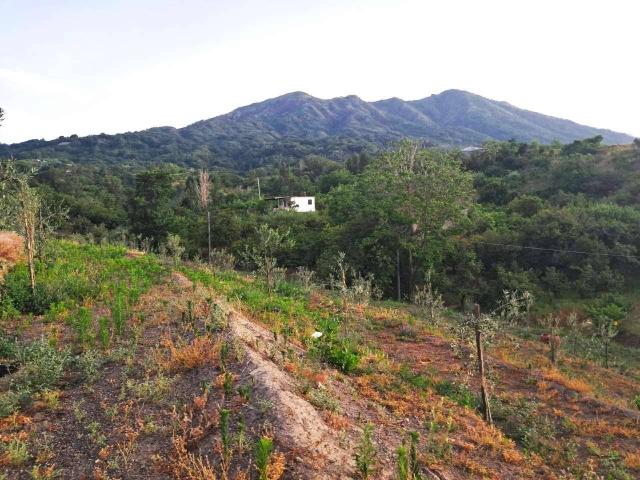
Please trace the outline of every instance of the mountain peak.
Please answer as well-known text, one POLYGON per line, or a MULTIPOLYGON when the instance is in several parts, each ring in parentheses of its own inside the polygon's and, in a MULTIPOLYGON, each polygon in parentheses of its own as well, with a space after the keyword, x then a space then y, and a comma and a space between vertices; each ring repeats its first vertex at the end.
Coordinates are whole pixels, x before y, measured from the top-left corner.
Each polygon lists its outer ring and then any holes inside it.
POLYGON ((373 151, 403 138, 412 138, 443 146, 476 145, 488 140, 508 140, 570 143, 575 140, 601 135, 608 144, 630 143, 634 138, 625 134, 591 127, 525 110, 460 89, 450 89, 419 100, 406 101, 396 97, 368 103, 354 94, 331 99, 320 99, 300 90, 239 108, 231 112, 178 129, 155 129, 118 135, 91 136, 71 143, 56 141, 31 141, 13 145, 0 145, 0 157, 33 158, 60 158, 79 161, 101 160, 114 163, 132 160, 153 162, 162 161, 189 163, 192 152, 203 145, 209 146, 220 165, 243 169, 273 161, 292 160, 315 154, 340 159, 365 151, 373 151))

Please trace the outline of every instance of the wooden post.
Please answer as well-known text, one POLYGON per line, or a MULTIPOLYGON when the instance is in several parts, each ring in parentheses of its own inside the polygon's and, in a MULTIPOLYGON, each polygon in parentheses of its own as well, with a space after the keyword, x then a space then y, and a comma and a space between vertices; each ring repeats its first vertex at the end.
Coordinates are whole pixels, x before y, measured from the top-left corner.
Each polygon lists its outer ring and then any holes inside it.
POLYGON ((396 251, 396 265, 397 287, 397 301, 400 302, 401 300, 401 281, 400 260, 400 252, 399 247, 396 251))
POLYGON ((484 355, 481 334, 482 334, 480 326, 480 307, 477 303, 475 306, 475 311, 476 321, 474 322, 476 342, 478 362, 478 368, 480 377, 481 389, 481 400, 484 420, 489 424, 492 425, 492 417, 490 408, 489 395, 485 376, 484 359, 484 355))
POLYGON ((207 216, 208 236, 208 263, 211 264, 211 221, 210 210, 207 210, 207 216))
POLYGON ((261 199, 261 195, 260 180, 258 176, 257 181, 258 195, 259 199, 261 199))

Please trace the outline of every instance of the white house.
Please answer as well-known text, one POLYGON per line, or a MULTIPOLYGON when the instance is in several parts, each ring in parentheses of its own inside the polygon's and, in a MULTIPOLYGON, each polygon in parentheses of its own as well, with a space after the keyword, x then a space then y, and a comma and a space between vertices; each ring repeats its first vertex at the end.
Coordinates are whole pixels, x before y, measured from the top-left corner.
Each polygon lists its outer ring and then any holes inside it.
POLYGON ((279 196, 270 198, 277 201, 277 209, 286 210, 293 210, 297 212, 315 212, 315 196, 279 196))

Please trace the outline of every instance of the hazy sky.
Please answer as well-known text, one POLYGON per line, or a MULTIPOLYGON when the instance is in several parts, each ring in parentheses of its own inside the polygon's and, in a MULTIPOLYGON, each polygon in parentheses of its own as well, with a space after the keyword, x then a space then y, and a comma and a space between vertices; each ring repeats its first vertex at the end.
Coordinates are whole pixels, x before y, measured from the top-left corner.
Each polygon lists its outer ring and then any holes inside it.
POLYGON ((219 1, 177 0, 0 0, 0 106, 6 110, 6 120, 0 130, 0 142, 7 143, 34 138, 54 138, 61 135, 122 132, 164 125, 181 126, 227 112, 239 106, 298 90, 323 98, 355 94, 368 101, 391 97, 417 99, 452 88, 464 89, 525 108, 640 136, 640 1, 521 0, 362 1, 248 0, 219 1))

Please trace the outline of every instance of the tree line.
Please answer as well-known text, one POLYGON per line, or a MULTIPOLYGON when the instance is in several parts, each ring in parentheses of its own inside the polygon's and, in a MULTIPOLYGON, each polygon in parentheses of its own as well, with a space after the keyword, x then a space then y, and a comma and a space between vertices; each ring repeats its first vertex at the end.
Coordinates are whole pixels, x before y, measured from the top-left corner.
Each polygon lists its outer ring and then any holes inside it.
POLYGON ((539 297, 594 297, 604 292, 621 291, 634 284, 638 276, 638 247, 640 243, 640 145, 604 147, 598 137, 565 145, 491 141, 470 155, 457 150, 428 148, 408 140, 376 155, 358 154, 341 163, 317 156, 307 156, 294 163, 284 161, 240 173, 227 169, 209 168, 216 161, 205 146, 196 150, 191 161, 200 168, 186 168, 172 164, 115 166, 78 164, 53 159, 39 162, 21 160, 22 165, 39 167, 30 183, 47 203, 64 205, 70 212, 62 233, 87 235, 95 241, 123 241, 155 250, 177 235, 188 257, 209 258, 211 250, 233 253, 238 267, 243 267, 244 252, 257 244, 259 227, 264 224, 279 232, 288 232, 291 244, 279 254, 278 263, 288 269, 304 266, 317 272, 318 278, 328 279, 337 254, 342 251, 355 272, 373 278, 374 285, 387 297, 411 298, 427 277, 454 304, 494 302, 505 290, 528 291, 539 297), (315 194, 319 211, 307 214, 276 211, 266 196, 315 194), (262 199, 257 192, 258 180, 262 191, 262 199))

